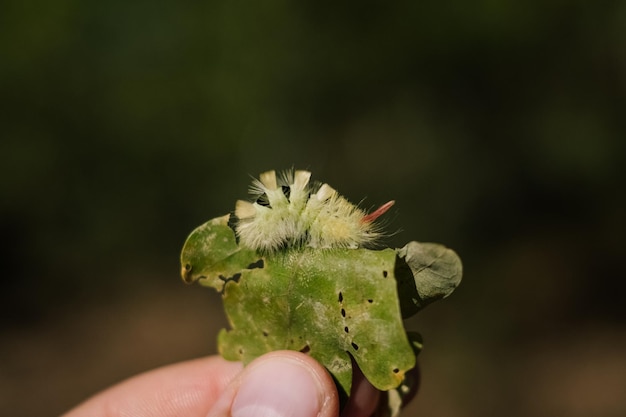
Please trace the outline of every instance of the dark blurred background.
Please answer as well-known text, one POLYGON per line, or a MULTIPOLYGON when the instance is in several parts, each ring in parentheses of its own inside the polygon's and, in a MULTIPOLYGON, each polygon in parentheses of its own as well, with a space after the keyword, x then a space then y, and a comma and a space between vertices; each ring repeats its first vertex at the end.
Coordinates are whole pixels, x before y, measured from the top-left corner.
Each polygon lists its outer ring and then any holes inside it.
POLYGON ((269 169, 306 168, 367 209, 395 198, 397 202, 389 218, 389 245, 400 246, 410 240, 441 242, 457 250, 464 262, 464 282, 450 298, 427 309, 408 325, 423 334, 426 344, 420 359, 423 375, 422 390, 405 415, 427 416, 527 415, 626 416, 626 309, 624 158, 626 154, 626 3, 618 1, 411 1, 189 2, 35 0, 3 2, 0 8, 0 224, 1 240, 0 416, 56 415, 110 384, 147 369, 215 352, 215 335, 226 323, 218 296, 208 289, 185 286, 179 278, 178 254, 187 235, 198 224, 233 210, 235 199, 246 197, 250 176, 269 169))

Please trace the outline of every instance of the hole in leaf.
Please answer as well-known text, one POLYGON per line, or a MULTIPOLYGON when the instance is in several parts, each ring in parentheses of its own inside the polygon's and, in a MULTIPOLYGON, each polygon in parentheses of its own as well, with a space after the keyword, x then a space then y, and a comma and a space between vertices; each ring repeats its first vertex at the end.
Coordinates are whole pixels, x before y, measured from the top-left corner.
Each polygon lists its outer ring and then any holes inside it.
POLYGON ((383 277, 386 278, 388 277, 388 272, 387 270, 383 270, 383 277))
POLYGON ((239 282, 239 278, 241 278, 241 273, 239 272, 238 272, 231 277, 225 277, 224 275, 220 275, 219 278, 220 279, 225 282, 223 283, 225 284, 231 281, 239 282))
POLYGON ((185 270, 189 272, 190 270, 191 272, 192 266, 190 264, 186 264, 185 266, 185 270))
POLYGON ((343 297, 342 292, 339 292, 338 299, 339 302, 342 302, 343 301, 343 297))
POLYGON ((227 283, 233 281, 236 283, 238 283, 240 279, 242 274, 241 273, 237 273, 230 277, 224 277, 223 275, 219 275, 218 277, 222 282, 223 280, 224 284, 220 292, 223 296, 224 295, 227 283))
POLYGON ((310 347, 308 344, 304 346, 300 351, 302 353, 308 353, 310 351, 310 347))
POLYGON ((349 333, 349 329, 346 325, 346 327, 344 327, 344 331, 347 333, 349 333))
POLYGON ((226 283, 231 281, 238 282, 241 277, 242 274, 240 273, 236 273, 231 277, 224 277, 223 275, 219 275, 219 279, 223 281, 226 285, 226 283))
POLYGON ((399 369, 398 368, 394 368, 393 370, 394 371, 392 372, 397 374, 399 371, 399 369))
POLYGON ((342 317, 345 317, 346 315, 345 308, 344 310, 342 307, 341 312, 342 317))
POLYGON ((356 343, 352 342, 351 344, 354 349, 357 350, 359 349, 359 347, 356 343))
POLYGON ((253 263, 249 264, 246 268, 247 269, 253 269, 257 268, 261 269, 264 268, 264 261, 263 259, 259 259, 259 260, 253 263))
POLYGON ((266 331, 264 331, 262 332, 264 337, 267 337, 268 336, 268 332, 266 331))
POLYGON ((373 303, 373 299, 368 299, 368 301, 367 299, 368 303, 373 303))

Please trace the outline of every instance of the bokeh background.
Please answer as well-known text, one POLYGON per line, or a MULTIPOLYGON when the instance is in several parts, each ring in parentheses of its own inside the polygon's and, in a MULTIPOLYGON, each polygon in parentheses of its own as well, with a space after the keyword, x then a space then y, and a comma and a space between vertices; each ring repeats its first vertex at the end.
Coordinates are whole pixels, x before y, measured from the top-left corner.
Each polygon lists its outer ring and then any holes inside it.
POLYGON ((215 335, 226 323, 218 296, 206 288, 185 286, 179 278, 178 254, 188 233, 202 222, 232 210, 236 199, 245 198, 250 177, 270 168, 306 168, 367 209, 392 199, 398 202, 388 217, 391 247, 413 240, 441 242, 457 250, 464 262, 464 282, 447 301, 430 306, 407 325, 423 334, 426 344, 420 359, 423 376, 421 391, 404 415, 447 417, 487 415, 626 416, 626 305, 624 158, 626 154, 626 3, 618 1, 349 1, 179 2, 58 0, 4 1, 0 7, 0 222, 1 243, 0 416, 57 415, 102 388, 144 370, 215 352, 215 335))

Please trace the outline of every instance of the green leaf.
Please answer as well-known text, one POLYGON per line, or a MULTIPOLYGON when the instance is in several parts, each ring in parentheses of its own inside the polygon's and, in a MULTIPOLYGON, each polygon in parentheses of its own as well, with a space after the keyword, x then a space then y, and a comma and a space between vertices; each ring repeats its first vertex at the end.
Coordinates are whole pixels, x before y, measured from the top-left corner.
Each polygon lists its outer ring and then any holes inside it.
POLYGON ((421 243, 413 241, 409 243, 402 248, 397 250, 398 256, 404 261, 397 264, 398 289, 403 317, 407 318, 413 315, 430 303, 446 297, 451 294, 460 283, 462 276, 462 264, 460 259, 454 251, 442 245, 434 243, 421 243))
POLYGON ((400 250, 332 249, 297 247, 264 254, 238 246, 233 230, 228 226, 229 216, 222 216, 208 222, 194 230, 185 243, 181 256, 182 275, 185 282, 196 282, 214 288, 222 294, 225 309, 231 328, 220 332, 218 339, 219 352, 227 359, 248 362, 269 351, 288 349, 305 352, 323 364, 334 377, 345 396, 350 394, 353 358, 371 384, 384 392, 401 386, 406 372, 414 367, 421 340, 415 336, 408 337, 401 320, 436 299, 447 296, 460 281, 460 262, 455 253, 438 245, 412 242, 400 250))

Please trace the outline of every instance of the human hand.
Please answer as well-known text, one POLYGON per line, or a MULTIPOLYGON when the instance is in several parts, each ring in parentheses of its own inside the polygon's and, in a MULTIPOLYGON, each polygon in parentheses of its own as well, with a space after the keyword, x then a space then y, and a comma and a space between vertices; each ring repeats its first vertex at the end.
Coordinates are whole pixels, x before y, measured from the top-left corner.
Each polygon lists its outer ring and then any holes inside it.
MULTIPOLYGON (((337 417, 339 413, 339 398, 332 378, 322 365, 309 356, 295 351, 275 351, 259 357, 244 368, 240 362, 228 362, 217 355, 168 366, 133 377, 94 396, 67 413, 63 417, 119 417, 123 416, 148 417, 184 416, 189 417, 245 417, 249 416, 280 417, 337 417)), ((350 401, 342 412, 342 417, 367 417, 374 413, 378 405, 380 394, 358 371, 355 375, 350 401)))

